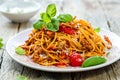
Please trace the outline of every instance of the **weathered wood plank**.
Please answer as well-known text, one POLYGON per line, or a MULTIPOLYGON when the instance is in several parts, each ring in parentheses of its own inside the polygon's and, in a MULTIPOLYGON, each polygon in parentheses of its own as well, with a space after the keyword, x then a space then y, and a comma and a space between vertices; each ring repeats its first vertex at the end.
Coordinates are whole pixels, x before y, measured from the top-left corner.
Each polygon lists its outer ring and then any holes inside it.
MULTIPOLYGON (((101 27, 109 30, 109 26, 110 28, 110 30, 120 35, 119 30, 120 32, 120 23, 119 25, 120 19, 120 10, 119 6, 120 1, 118 0, 106 0, 108 1, 102 0, 98 0, 100 1, 94 0, 70 0, 72 1, 66 0, 59 0, 61 1, 55 0, 36 0, 40 3, 41 7, 40 11, 38 12, 41 12, 45 11, 46 6, 50 3, 54 3, 56 4, 58 9, 58 13, 69 13, 75 16, 78 16, 78 18, 88 20, 93 26, 97 27, 101 27), (64 2, 61 2, 62 1, 64 2)), ((119 80, 120 76, 120 60, 110 66, 105 67, 100 69, 89 71, 84 72, 66 73, 56 73, 40 71, 36 70, 26 67, 24 67, 16 62, 12 59, 10 57, 5 50, 0 50, 0 60, 1 64, 0 75, 0 80, 16 80, 16 77, 19 75, 23 75, 27 77, 31 80, 119 80)), ((4 40, 5 45, 7 41, 7 40, 15 34, 26 29, 31 28, 34 21, 38 19, 39 17, 39 13, 37 15, 32 18, 29 22, 26 22, 21 24, 9 23, 11 22, 2 16, 0 16, 0 23, 1 21, 0 28, 0 38, 1 36, 4 40), (8 35, 9 33, 9 37, 8 35)))
POLYGON ((84 72, 74 73, 77 75, 74 76, 74 80, 109 80, 109 76, 107 76, 107 74, 104 69, 105 68, 100 68, 102 69, 93 70, 84 72), (105 77, 104 78, 104 76, 105 76, 105 77))
POLYGON ((78 18, 87 20, 95 27, 101 27, 109 30, 109 28, 107 24, 106 19, 103 12, 102 11, 100 6, 96 0, 89 1, 87 0, 81 0, 77 1, 79 0, 70 1, 66 0, 64 1, 66 5, 64 5, 64 7, 63 12, 67 12, 73 14, 73 15, 78 17, 78 18), (67 5, 68 4, 70 5, 67 5))
MULTIPOLYGON (((0 69, 1 67, 0 72, 0 80, 7 80, 7 79, 11 80, 15 80, 17 76, 21 74, 22 72, 23 66, 19 64, 12 59, 10 57, 5 50, 0 50, 0 69)), ((1 31, 0 32, 0 37, 2 37, 4 41, 4 47, 8 39, 18 32, 18 29, 20 32, 19 28, 22 24, 23 26, 24 24, 24 29, 29 26, 25 26, 26 23, 27 25, 27 22, 21 24, 15 23, 11 23, 11 21, 7 19, 3 16, 2 15, 1 13, 0 16, 0 23, 1 21, 0 28, 1 31)), ((28 22, 29 25, 33 19, 33 18, 28 22)))
POLYGON ((22 69, 23 67, 17 63, 12 59, 11 58, 7 53, 6 51, 3 56, 4 56, 3 59, 3 61, 1 66, 1 70, 0 74, 1 72, 0 79, 1 80, 15 80, 16 78, 16 76, 20 75, 22 71, 22 69))
MULTIPOLYGON (((112 32, 113 32, 120 36, 120 31, 119 33, 120 29, 120 1, 118 0, 113 0, 115 1, 109 0, 108 2, 104 1, 100 1, 100 3, 103 8, 108 20, 109 26, 112 32)), ((120 60, 116 62, 117 63, 112 64, 112 68, 115 76, 116 76, 116 80, 119 80, 120 78, 120 67, 119 63, 120 65, 120 60)), ((109 76, 111 77, 111 80, 112 80, 113 76, 109 76)), ((109 74, 111 74, 110 72, 109 74)))
MULTIPOLYGON (((0 80, 14 80, 14 77, 18 75, 18 74, 22 74, 20 72, 22 68, 21 69, 22 66, 18 64, 16 64, 16 62, 12 60, 5 50, 6 49, 4 49, 0 51, 0 56, 1 60, 0 58, 1 63, 0 64, 1 64, 0 67, 0 80)), ((11 23, 10 21, 1 15, 0 18, 0 37, 2 37, 4 41, 4 47, 2 48, 5 48, 6 43, 8 39, 14 35, 16 33, 17 33, 18 24, 11 23)))
POLYGON ((120 24, 119 21, 120 23, 120 1, 113 1, 109 2, 111 1, 107 2, 104 2, 100 1, 101 6, 104 10, 105 15, 106 15, 109 25, 111 29, 111 30, 119 35, 120 35, 119 30, 120 30, 120 26, 119 28, 120 24))

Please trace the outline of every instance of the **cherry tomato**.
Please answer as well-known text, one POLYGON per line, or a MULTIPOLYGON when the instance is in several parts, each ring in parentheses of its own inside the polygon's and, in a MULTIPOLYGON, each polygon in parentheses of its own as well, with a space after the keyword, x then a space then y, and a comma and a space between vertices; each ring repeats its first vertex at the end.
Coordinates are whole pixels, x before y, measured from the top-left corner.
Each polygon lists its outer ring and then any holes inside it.
POLYGON ((75 34, 75 30, 72 28, 64 26, 60 26, 59 29, 59 31, 69 34, 75 34))
POLYGON ((75 53, 72 53, 71 57, 70 55, 70 65, 76 67, 77 66, 81 66, 84 60, 81 56, 80 54, 73 52, 75 53))

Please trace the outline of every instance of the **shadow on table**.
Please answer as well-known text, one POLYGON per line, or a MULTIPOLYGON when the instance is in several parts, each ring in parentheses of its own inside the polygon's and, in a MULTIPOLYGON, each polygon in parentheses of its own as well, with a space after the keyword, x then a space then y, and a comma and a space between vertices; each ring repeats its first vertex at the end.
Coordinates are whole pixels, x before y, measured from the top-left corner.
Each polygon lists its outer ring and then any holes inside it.
MULTIPOLYGON (((104 67, 99 69, 87 71, 81 72, 77 72, 67 73, 63 73, 49 72, 35 70, 25 67, 24 68, 23 75, 24 75, 30 78, 30 80, 89 80, 87 79, 94 80, 102 80, 109 79, 108 75, 109 76, 111 76, 111 77, 113 76, 109 74, 113 73, 112 66, 110 65, 111 66, 104 67)), ((115 62, 113 65, 116 64, 115 62)))

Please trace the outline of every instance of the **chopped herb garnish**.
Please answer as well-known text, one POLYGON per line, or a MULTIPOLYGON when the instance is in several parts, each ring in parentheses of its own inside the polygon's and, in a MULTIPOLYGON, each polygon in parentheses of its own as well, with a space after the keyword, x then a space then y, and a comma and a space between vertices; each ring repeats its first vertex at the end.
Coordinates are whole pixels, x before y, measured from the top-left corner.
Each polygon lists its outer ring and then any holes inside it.
POLYGON ((16 47, 15 50, 16 53, 20 55, 24 55, 25 54, 25 50, 24 49, 20 47, 16 47))
POLYGON ((69 14, 61 14, 56 18, 54 18, 56 14, 57 10, 55 4, 49 4, 47 7, 46 12, 41 13, 40 16, 41 19, 34 23, 33 26, 35 29, 42 29, 43 26, 47 28, 46 29, 54 32, 59 30, 59 23, 62 22, 69 22, 74 18, 69 14))
POLYGON ((94 28, 94 31, 99 33, 100 31, 100 27, 96 28, 94 28))

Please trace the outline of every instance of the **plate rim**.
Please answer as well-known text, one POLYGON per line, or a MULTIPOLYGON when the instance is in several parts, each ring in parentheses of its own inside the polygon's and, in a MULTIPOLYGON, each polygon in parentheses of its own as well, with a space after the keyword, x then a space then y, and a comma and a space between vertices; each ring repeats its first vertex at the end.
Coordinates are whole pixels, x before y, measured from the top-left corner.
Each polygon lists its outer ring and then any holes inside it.
MULTIPOLYGON (((43 71, 52 72, 79 72, 92 70, 100 68, 105 67, 112 64, 113 63, 119 60, 120 59, 120 55, 118 56, 116 56, 118 57, 113 60, 109 62, 104 63, 99 65, 89 67, 83 68, 79 67, 79 68, 74 67, 71 69, 72 68, 67 69, 69 68, 65 69, 67 68, 57 68, 56 66, 57 70, 52 68, 49 69, 48 66, 42 66, 38 67, 28 64, 30 63, 26 64, 26 62, 22 62, 18 59, 13 56, 12 53, 9 52, 9 47, 7 46, 11 44, 8 43, 13 39, 19 35, 28 31, 30 31, 34 28, 29 28, 27 29, 26 29, 16 34, 9 39, 6 44, 6 50, 9 56, 15 61, 20 64, 30 68, 43 71), (77 69, 74 69, 75 68, 77 69)), ((103 29, 105 31, 109 31, 107 32, 111 33, 115 35, 120 39, 120 37, 116 34, 110 31, 103 29)))

